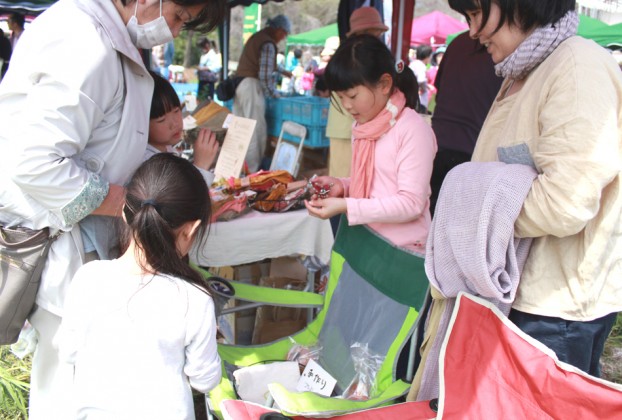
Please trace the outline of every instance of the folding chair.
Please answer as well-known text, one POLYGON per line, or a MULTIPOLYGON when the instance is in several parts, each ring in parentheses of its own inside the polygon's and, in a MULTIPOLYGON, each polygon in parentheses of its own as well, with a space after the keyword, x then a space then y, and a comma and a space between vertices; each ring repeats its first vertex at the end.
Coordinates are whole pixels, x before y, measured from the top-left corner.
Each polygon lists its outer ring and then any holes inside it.
MULTIPOLYGON (((355 343, 367 344, 371 352, 383 358, 371 387, 376 391, 365 401, 322 396, 309 392, 290 392, 278 384, 269 384, 269 393, 284 414, 312 417, 324 417, 354 412, 392 403, 407 393, 411 384, 398 378, 397 365, 399 356, 418 326, 418 316, 428 292, 428 281, 425 274, 423 257, 393 246, 365 226, 349 226, 347 219, 343 216, 332 252, 330 277, 323 297, 312 293, 272 289, 273 294, 287 294, 297 296, 302 293, 315 298, 315 305, 323 301, 323 305, 316 318, 303 330, 291 336, 296 343, 307 346, 319 344, 322 348, 318 363, 336 379, 339 390, 344 390, 357 375, 351 355, 351 346, 355 343)), ((229 399, 238 399, 226 366, 239 367, 284 360, 293 343, 288 337, 263 345, 249 346, 219 345, 219 353, 223 362, 223 378, 219 386, 210 392, 208 400, 211 410, 220 416, 220 402, 229 399)), ((290 299, 292 303, 302 304, 301 300, 290 299)), ((238 298, 237 282, 232 282, 238 298)))
POLYGON ((269 170, 285 170, 292 174, 293 178, 297 176, 302 156, 302 150, 307 131, 306 127, 300 124, 290 121, 284 121, 281 130, 271 164, 269 170), (285 134, 292 136, 300 140, 294 141, 284 138, 285 134))
POLYGON ((622 418, 622 385, 599 379, 559 360, 553 351, 520 330, 491 303, 460 291, 439 358, 440 390, 438 405, 438 418, 466 418, 470 419, 483 418, 510 418, 539 419, 568 419, 597 420, 622 418))

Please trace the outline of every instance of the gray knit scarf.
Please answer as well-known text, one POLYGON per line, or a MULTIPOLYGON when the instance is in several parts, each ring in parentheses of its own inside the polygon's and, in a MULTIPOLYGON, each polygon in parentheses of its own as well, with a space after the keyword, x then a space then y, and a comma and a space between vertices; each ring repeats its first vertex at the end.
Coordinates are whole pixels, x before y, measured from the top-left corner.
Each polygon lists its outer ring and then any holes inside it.
POLYGON ((495 65, 495 73, 500 77, 520 80, 526 77, 530 71, 546 59, 555 49, 561 43, 568 38, 576 34, 579 22, 578 14, 574 11, 569 11, 559 20, 552 24, 536 28, 531 35, 526 38, 517 48, 514 52, 507 57, 501 62, 495 65))

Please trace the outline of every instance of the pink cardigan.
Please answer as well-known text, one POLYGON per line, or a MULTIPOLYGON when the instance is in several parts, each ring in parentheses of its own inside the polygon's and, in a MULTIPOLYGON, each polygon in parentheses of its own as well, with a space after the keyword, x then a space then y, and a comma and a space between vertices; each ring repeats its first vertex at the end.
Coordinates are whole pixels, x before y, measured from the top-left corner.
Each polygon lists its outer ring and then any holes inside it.
POLYGON ((348 197, 349 192, 350 178, 340 178, 344 185, 347 208, 347 214, 350 225, 366 224, 376 232, 395 245, 424 254, 431 218, 429 208, 430 184, 433 162, 437 148, 435 136, 429 124, 411 108, 405 108, 394 127, 381 138, 376 141, 374 171, 369 200, 348 197))

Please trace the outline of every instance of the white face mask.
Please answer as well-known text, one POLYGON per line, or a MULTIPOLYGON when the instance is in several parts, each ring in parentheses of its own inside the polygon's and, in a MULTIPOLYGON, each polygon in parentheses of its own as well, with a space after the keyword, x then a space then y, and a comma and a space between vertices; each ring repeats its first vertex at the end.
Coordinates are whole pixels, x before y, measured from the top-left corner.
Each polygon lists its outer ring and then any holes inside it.
POLYGON ((130 19, 127 24, 127 29, 132 41, 138 48, 149 49, 156 46, 165 44, 173 40, 174 38, 166 21, 162 14, 162 0, 160 0, 160 17, 152 21, 139 26, 136 15, 138 6, 138 0, 136 0, 135 14, 130 19))

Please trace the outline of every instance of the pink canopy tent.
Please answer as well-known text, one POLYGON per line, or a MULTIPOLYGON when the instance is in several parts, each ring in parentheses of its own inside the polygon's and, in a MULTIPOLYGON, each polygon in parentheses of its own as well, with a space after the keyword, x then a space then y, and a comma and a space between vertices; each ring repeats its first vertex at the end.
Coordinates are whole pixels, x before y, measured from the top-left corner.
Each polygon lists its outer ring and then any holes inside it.
POLYGON ((412 20, 412 28, 410 42, 411 45, 419 45, 424 44, 428 45, 437 44, 435 45, 444 44, 448 35, 468 29, 467 24, 443 13, 437 10, 412 20))

